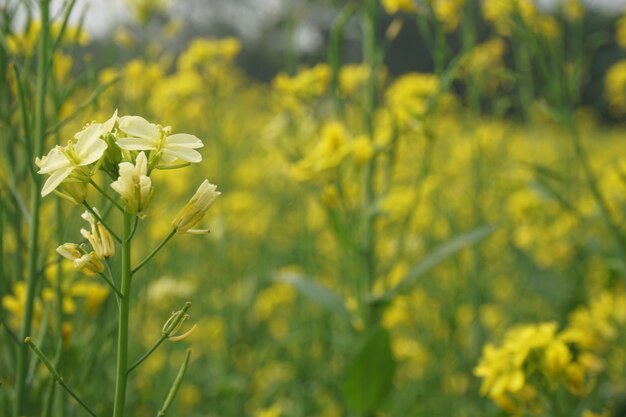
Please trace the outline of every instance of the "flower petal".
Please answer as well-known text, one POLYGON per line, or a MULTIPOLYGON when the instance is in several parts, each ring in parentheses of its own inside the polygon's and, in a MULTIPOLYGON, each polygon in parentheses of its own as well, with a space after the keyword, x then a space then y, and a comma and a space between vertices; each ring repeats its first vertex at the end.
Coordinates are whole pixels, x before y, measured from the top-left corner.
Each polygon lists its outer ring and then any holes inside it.
POLYGON ((101 129, 101 126, 94 124, 84 130, 85 134, 80 136, 81 132, 75 136, 78 140, 75 146, 75 149, 78 155, 80 161, 79 165, 87 165, 96 161, 102 157, 107 148, 106 142, 99 138, 101 129), (93 126, 93 129, 89 129, 93 126))
POLYGON ((111 132, 114 126, 118 119, 117 114, 117 108, 111 118, 102 124, 102 134, 106 133, 111 132))
POLYGON ((156 141, 152 139, 147 138, 133 137, 118 139, 116 143, 122 149, 130 151, 145 150, 156 150, 156 141))
POLYGON ((71 165, 64 168, 56 170, 46 181, 42 189, 41 193, 42 197, 44 197, 49 194, 57 188, 71 173, 75 169, 71 165))
POLYGON ((157 126, 149 122, 145 119, 139 116, 124 116, 119 119, 119 127, 121 131, 131 136, 147 139, 151 139, 155 143, 159 138, 159 130, 157 126))
POLYGON ((180 133, 181 134, 176 134, 168 136, 165 140, 165 146, 166 148, 171 145, 175 145, 184 146, 188 148, 194 149, 203 147, 204 145, 200 139, 195 136, 190 134, 180 133))
POLYGON ((63 147, 57 146, 50 151, 47 155, 40 159, 36 159, 36 164, 41 169, 37 172, 40 174, 49 174, 60 169, 63 169, 70 166, 70 162, 62 151, 63 147))
POLYGON ((193 163, 197 163, 202 161, 202 157, 200 153, 192 149, 185 147, 179 146, 174 147, 168 147, 162 150, 165 155, 176 157, 181 160, 193 163))

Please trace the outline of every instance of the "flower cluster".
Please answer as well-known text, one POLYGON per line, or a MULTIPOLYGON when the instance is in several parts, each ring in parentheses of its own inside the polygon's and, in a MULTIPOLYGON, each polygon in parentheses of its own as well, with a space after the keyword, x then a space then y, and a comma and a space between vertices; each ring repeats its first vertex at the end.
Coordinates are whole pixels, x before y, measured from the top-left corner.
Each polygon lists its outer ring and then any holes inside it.
MULTIPOLYGON (((154 169, 170 169, 179 168, 202 161, 202 155, 196 150, 204 146, 202 141, 194 135, 182 133, 173 134, 171 127, 164 127, 150 122, 139 116, 118 116, 116 111, 110 119, 103 123, 91 123, 79 132, 64 146, 56 146, 45 156, 35 159, 40 173, 49 175, 42 189, 42 196, 54 193, 77 204, 86 204, 87 186, 91 184, 98 188, 93 179, 97 171, 102 170, 111 178, 116 179, 109 185, 119 196, 124 212, 143 216, 152 196, 153 186, 150 176, 154 169)), ((103 252, 97 239, 101 232, 95 229, 94 219, 88 218, 92 226, 92 233, 82 233, 92 244, 96 254, 103 252)), ((219 194, 213 185, 210 193, 213 199, 219 194)), ((64 251, 64 255, 74 256, 78 253, 64 251)), ((208 208, 210 202, 202 207, 202 211, 208 208)), ((203 216, 196 216, 193 218, 198 220, 203 216)), ((187 230, 193 225, 187 224, 187 230)))
POLYGON ((572 395, 577 397, 587 395, 595 386, 595 381, 606 366, 601 354, 607 349, 607 344, 615 339, 620 327, 626 324, 626 295, 622 292, 613 293, 605 292, 588 306, 577 310, 571 315, 569 325, 559 333, 557 323, 548 322, 518 326, 508 331, 501 346, 487 344, 484 348, 482 358, 473 373, 482 378, 481 393, 491 399, 506 411, 513 413, 519 412, 524 409, 536 409, 546 402, 541 399, 542 393, 553 397, 555 392, 563 388, 572 395))

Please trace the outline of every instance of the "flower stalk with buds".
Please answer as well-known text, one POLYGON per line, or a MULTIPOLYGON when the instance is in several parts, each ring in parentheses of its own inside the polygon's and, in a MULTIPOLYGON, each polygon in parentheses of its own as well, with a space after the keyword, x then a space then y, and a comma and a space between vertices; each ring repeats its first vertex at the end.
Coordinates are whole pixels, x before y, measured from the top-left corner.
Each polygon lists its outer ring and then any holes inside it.
MULTIPOLYGON (((172 127, 162 127, 137 116, 118 116, 116 111, 105 123, 92 123, 79 132, 64 146, 57 146, 45 156, 36 160, 40 173, 49 175, 43 187, 42 196, 55 193, 76 204, 81 204, 88 210, 81 215, 89 224, 89 228, 81 228, 80 233, 87 243, 66 243, 56 248, 59 254, 72 261, 75 269, 89 276, 100 275, 117 295, 118 307, 117 361, 115 369, 116 378, 113 417, 123 417, 127 388, 128 374, 145 360, 165 340, 176 341, 183 340, 195 330, 195 324, 189 330, 178 334, 188 318, 189 303, 170 317, 162 328, 160 336, 152 348, 128 367, 129 323, 131 300, 131 287, 133 275, 156 255, 174 235, 186 233, 205 233, 209 231, 192 229, 204 216, 220 192, 206 179, 172 222, 172 231, 141 261, 133 267, 131 260, 133 240, 139 221, 147 219, 147 210, 154 191, 151 173, 156 169, 177 169, 202 160, 201 154, 196 150, 204 146, 198 137, 184 133, 172 133, 172 127), (122 218, 122 231, 114 232, 108 217, 87 202, 89 186, 109 201, 114 214, 119 213, 122 218), (113 279, 112 268, 104 266, 119 252, 119 279, 113 279), (105 187, 97 183, 97 171, 106 172, 106 177, 115 179, 105 187)), ((181 383, 178 377, 174 385, 181 383)))

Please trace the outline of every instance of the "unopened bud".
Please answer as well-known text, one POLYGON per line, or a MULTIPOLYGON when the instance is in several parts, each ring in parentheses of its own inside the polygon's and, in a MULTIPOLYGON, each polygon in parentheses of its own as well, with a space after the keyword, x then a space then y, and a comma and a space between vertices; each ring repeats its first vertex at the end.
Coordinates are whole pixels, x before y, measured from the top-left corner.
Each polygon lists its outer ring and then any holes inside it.
MULTIPOLYGON (((216 190, 217 186, 211 183, 207 180, 204 180, 194 195, 180 211, 172 223, 172 226, 176 229, 177 233, 186 233, 202 219, 210 206, 221 193, 216 190)), ((194 233, 198 233, 198 231, 194 229, 194 233)))

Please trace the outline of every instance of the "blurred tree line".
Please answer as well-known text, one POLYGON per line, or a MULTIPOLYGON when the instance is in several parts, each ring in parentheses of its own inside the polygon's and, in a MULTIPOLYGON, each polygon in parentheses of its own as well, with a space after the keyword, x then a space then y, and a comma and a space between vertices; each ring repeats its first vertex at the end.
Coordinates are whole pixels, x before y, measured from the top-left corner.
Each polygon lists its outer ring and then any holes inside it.
MULTIPOLYGON (((268 82, 280 71, 294 73, 300 66, 314 64, 326 60, 327 48, 333 23, 341 9, 351 1, 345 0, 188 0, 184 2, 144 0, 126 0, 133 11, 133 20, 114 29, 112 36, 97 43, 95 55, 103 66, 113 61, 120 63, 132 58, 156 40, 162 48, 174 53, 182 50, 191 38, 200 37, 219 38, 233 36, 243 40, 243 49, 238 58, 238 63, 250 77, 268 82), (132 47, 119 49, 120 38, 132 38, 132 47)), ((593 108, 600 119, 606 122, 620 121, 609 113, 604 94, 604 75, 609 67, 618 60, 626 58, 626 52, 615 43, 615 26, 620 14, 589 8, 584 18, 587 73, 583 80, 581 105, 593 108)), ((383 40, 392 22, 397 26, 394 38, 386 43, 384 61, 390 75, 399 75, 410 71, 433 72, 434 62, 414 16, 404 15, 388 16, 381 10, 378 31, 383 40)), ((355 14, 348 22, 343 33, 342 54, 345 63, 361 62, 362 57, 359 19, 355 14)), ((471 2, 471 18, 475 20, 477 41, 482 42, 497 36, 491 26, 481 17, 481 0, 465 0, 471 2)), ((461 30, 446 34, 446 41, 453 55, 462 49, 461 30)), ((512 61, 510 45, 507 45, 506 63, 512 61)), ((564 49, 569 39, 563 39, 564 49)))

